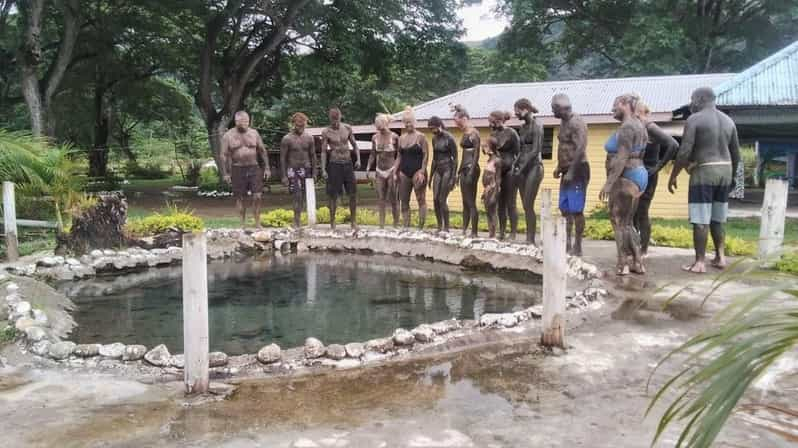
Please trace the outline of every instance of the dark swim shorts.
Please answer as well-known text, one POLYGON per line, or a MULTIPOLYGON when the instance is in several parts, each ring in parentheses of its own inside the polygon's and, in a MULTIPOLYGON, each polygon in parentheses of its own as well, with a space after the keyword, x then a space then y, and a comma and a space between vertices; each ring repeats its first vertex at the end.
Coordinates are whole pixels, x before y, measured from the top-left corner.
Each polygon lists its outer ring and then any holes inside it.
POLYGON ((237 197, 245 197, 250 193, 254 196, 261 196, 263 188, 263 170, 257 165, 249 166, 233 166, 231 176, 233 194, 237 197))
POLYGON ((327 169, 328 175, 326 192, 330 197, 338 197, 344 190, 348 196, 356 193, 356 184, 354 170, 353 166, 351 162, 346 161, 344 162, 330 162, 327 169))
POLYGON ((307 170, 303 167, 295 168, 288 168, 286 173, 288 180, 288 189, 290 194, 292 194, 300 192, 304 193, 305 187, 305 180, 307 176, 307 170))

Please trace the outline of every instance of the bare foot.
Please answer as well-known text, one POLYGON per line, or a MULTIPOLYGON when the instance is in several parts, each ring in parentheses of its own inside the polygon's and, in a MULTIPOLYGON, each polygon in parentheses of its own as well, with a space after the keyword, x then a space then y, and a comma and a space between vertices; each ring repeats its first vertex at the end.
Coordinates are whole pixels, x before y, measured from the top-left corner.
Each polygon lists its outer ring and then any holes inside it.
POLYGON ((704 262, 701 262, 697 261, 690 265, 686 265, 682 266, 681 270, 688 272, 700 274, 702 273, 706 273, 706 270, 704 262))
POLYGON ((624 265, 616 267, 616 275, 620 276, 624 276, 629 274, 630 273, 629 266, 625 264, 624 265))
POLYGON ((642 275, 646 273, 646 269, 642 263, 635 263, 637 264, 633 264, 632 268, 629 270, 633 273, 637 274, 642 275))
POLYGON ((714 268, 722 270, 726 268, 728 266, 726 261, 725 258, 716 258, 711 261, 710 265, 714 268))

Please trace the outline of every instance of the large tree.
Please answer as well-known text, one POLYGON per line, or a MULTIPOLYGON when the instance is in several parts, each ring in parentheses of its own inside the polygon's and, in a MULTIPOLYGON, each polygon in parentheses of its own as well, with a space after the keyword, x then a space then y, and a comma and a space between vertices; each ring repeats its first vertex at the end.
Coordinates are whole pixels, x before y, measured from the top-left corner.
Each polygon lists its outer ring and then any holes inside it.
POLYGON ((45 0, 22 0, 16 3, 24 23, 23 31, 24 37, 19 53, 18 60, 21 76, 21 90, 29 110, 31 122, 31 130, 34 136, 53 136, 55 131, 55 118, 51 113, 53 99, 63 79, 71 60, 80 33, 82 6, 80 0, 63 0, 49 2, 45 0), (45 33, 47 27, 52 27, 55 31, 51 33, 45 33), (53 40, 44 40, 49 36, 53 40))
MULTIPOLYGON (((580 67, 585 74, 594 76, 609 75, 697 73, 735 71, 747 67, 798 37, 798 9, 794 1, 783 0, 502 0, 501 11, 511 19, 511 25, 500 40, 499 45, 509 51, 534 51, 552 61, 580 67)), ((556 72, 559 67, 549 66, 550 72, 556 72)))
MULTIPOLYGON (((256 91, 266 91, 276 96, 265 101, 267 107, 279 98, 279 91, 270 88, 281 84, 281 68, 286 59, 294 55, 319 53, 321 58, 328 58, 332 66, 349 56, 340 50, 354 47, 342 44, 344 36, 349 36, 349 43, 366 43, 370 39, 377 47, 394 48, 405 36, 414 36, 419 46, 436 45, 455 36, 459 29, 455 14, 458 4, 457 0, 335 0, 329 1, 307 0, 254 0, 202 2, 194 0, 179 14, 171 14, 176 20, 199 27, 189 32, 203 38, 194 45, 198 60, 198 77, 188 76, 187 81, 195 80, 196 102, 205 122, 211 147, 218 162, 221 135, 226 131, 235 111, 245 107, 248 98, 256 91)), ((325 74, 335 71, 321 71, 318 83, 336 84, 340 91, 346 90, 349 79, 320 79, 325 74)), ((366 73, 377 69, 368 66, 368 60, 360 60, 356 67, 366 73)), ((404 60, 404 64, 413 65, 415 60, 404 60)))

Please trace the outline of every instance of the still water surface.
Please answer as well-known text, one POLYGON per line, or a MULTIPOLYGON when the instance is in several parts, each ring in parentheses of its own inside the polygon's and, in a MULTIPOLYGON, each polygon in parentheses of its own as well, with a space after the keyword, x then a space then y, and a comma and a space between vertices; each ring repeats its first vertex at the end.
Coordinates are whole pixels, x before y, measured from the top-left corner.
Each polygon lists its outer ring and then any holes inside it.
MULTIPOLYGON (((326 344, 359 341, 390 335, 398 327, 410 329, 418 325, 450 318, 473 319, 485 313, 517 311, 540 301, 540 288, 533 278, 507 278, 494 275, 463 272, 457 267, 411 259, 392 257, 339 254, 304 254, 285 257, 211 263, 208 268, 209 286, 209 326, 211 350, 220 350, 232 355, 257 352, 265 344, 275 342, 285 348, 303 345, 305 337, 315 336, 326 344)), ((137 343, 152 347, 163 342, 174 353, 182 353, 182 302, 181 267, 173 267, 120 277, 67 284, 60 287, 78 306, 73 315, 78 325, 72 332, 72 339, 78 343, 137 343)))

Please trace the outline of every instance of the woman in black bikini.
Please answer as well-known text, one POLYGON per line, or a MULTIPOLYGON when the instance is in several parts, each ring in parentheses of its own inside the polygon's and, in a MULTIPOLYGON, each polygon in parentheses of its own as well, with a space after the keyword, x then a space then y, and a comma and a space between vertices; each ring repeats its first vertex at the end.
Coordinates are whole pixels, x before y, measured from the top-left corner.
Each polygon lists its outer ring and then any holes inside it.
POLYGON ((462 160, 458 174, 460 181, 461 194, 463 202, 463 236, 468 233, 469 223, 471 226, 471 237, 476 238, 478 234, 478 226, 479 214, 476 203, 477 189, 480 173, 479 161, 480 151, 480 133, 470 124, 468 112, 460 104, 453 107, 454 113, 454 121, 463 134, 460 144, 462 151, 462 160))
POLYGON ((426 137, 415 128, 416 121, 412 108, 408 107, 403 114, 403 121, 406 131, 399 137, 399 196, 404 228, 408 228, 410 224, 410 199, 411 191, 414 191, 419 207, 419 229, 423 229, 426 217, 426 208, 425 193, 427 182, 426 168, 428 159, 428 143, 426 137))
POLYGON ((448 196, 456 184, 457 157, 457 145, 452 134, 446 131, 442 120, 436 116, 432 116, 428 122, 428 127, 433 130, 432 146, 433 150, 433 158, 431 171, 432 175, 431 188, 433 189, 434 209, 436 216, 438 232, 449 232, 449 219, 448 196))

